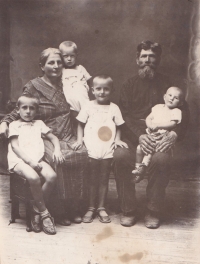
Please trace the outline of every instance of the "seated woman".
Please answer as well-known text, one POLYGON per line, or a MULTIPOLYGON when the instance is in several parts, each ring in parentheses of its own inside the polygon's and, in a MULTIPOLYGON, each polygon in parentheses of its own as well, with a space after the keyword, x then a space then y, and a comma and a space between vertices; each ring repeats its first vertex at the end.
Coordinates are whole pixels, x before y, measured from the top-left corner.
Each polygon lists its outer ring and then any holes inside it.
MULTIPOLYGON (((26 84, 23 91, 23 95, 28 94, 38 99, 39 103, 39 110, 35 118, 36 119, 43 120, 45 124, 49 127, 54 135, 58 137, 62 153, 65 159, 63 164, 59 166, 55 166, 52 157, 54 148, 52 143, 48 140, 44 140, 45 148, 45 160, 54 167, 57 175, 57 186, 58 196, 62 203, 64 209, 62 215, 57 219, 57 223, 64 225, 70 225, 70 221, 66 213, 67 209, 67 202, 70 204, 72 209, 70 219, 76 223, 80 223, 82 220, 79 211, 79 204, 83 195, 83 182, 84 172, 87 165, 88 158, 86 150, 84 147, 76 151, 72 150, 71 146, 76 140, 71 128, 70 115, 70 107, 66 100, 62 90, 62 84, 61 79, 63 63, 60 51, 54 48, 49 48, 42 51, 40 58, 40 66, 43 73, 43 77, 37 77, 26 84)), ((7 115, 1 120, 0 131, 0 136, 8 137, 8 126, 12 121, 20 119, 16 108, 11 113, 7 115)))

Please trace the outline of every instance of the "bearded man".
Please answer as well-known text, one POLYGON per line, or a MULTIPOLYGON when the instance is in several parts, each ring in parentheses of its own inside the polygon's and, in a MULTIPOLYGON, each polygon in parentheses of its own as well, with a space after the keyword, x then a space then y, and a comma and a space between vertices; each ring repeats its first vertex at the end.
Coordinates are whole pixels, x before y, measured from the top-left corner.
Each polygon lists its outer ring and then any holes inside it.
POLYGON ((137 46, 137 57, 136 61, 139 68, 137 74, 125 82, 121 91, 120 100, 120 107, 125 123, 122 133, 123 140, 128 144, 129 148, 117 148, 114 153, 114 168, 118 194, 122 215, 120 221, 121 225, 126 226, 132 226, 136 221, 136 214, 137 204, 135 192, 135 186, 132 182, 132 171, 135 166, 136 147, 138 143, 145 154, 153 154, 152 160, 148 168, 148 182, 146 191, 147 199, 147 206, 145 218, 145 226, 148 228, 158 228, 160 224, 161 214, 164 207, 165 191, 169 182, 170 172, 170 168, 171 148, 175 143, 177 139, 182 139, 186 131, 189 115, 187 104, 185 101, 181 107, 182 115, 182 119, 181 124, 164 136, 162 140, 157 144, 155 150, 155 140, 151 136, 146 134, 146 128, 145 119, 151 113, 151 108, 157 104, 163 104, 163 96, 171 84, 168 78, 156 71, 160 62, 162 50, 160 44, 149 41, 144 41, 137 46))

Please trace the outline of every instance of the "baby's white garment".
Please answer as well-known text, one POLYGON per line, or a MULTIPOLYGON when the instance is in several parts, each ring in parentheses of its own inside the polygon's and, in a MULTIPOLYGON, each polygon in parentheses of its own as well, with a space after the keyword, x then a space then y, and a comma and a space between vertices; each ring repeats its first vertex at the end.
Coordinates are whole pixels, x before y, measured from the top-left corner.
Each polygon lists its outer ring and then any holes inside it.
MULTIPOLYGON (((13 121, 9 126, 9 139, 13 136, 18 136, 18 143, 21 150, 29 157, 33 160, 37 162, 38 162, 43 158, 44 154, 44 144, 43 142, 42 135, 44 135, 51 131, 50 128, 45 125, 43 121, 39 120, 34 120, 30 122, 25 122, 20 119, 21 120, 13 121)), ((9 143, 8 148, 8 165, 10 172, 19 162, 23 161, 13 152, 11 145, 11 143, 9 143)))
POLYGON ((84 142, 88 151, 89 157, 96 159, 105 159, 113 157, 114 146, 114 142, 116 134, 116 126, 121 126, 124 122, 119 108, 115 103, 110 103, 110 105, 100 105, 96 104, 96 101, 89 101, 81 110, 78 116, 77 115, 77 120, 83 123, 86 123, 84 130, 84 142))
POLYGON ((79 65, 72 69, 63 69, 62 77, 63 87, 63 91, 67 101, 70 105, 72 110, 79 112, 81 108, 85 105, 85 103, 89 101, 88 93, 89 89, 87 82, 91 77, 91 76, 86 70, 83 66, 79 65))
MULTIPOLYGON (((163 104, 156 104, 152 109, 152 114, 154 118, 153 121, 155 123, 160 123, 160 124, 172 121, 177 121, 178 123, 176 124, 179 124, 180 123, 182 118, 182 114, 181 110, 177 108, 171 109, 170 109, 163 104)), ((156 133, 159 132, 160 134, 163 133, 164 133, 168 130, 163 129, 159 129, 156 133)))

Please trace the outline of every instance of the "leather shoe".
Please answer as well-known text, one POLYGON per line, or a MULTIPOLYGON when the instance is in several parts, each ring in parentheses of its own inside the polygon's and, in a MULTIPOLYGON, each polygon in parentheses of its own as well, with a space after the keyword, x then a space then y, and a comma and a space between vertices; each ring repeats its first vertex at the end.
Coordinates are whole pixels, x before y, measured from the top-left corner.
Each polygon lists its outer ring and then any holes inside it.
POLYGON ((56 222, 58 224, 64 226, 70 226, 71 225, 71 221, 65 216, 65 217, 57 219, 56 222))
POLYGON ((74 212, 71 217, 72 222, 78 224, 82 223, 82 218, 79 213, 80 212, 74 212))
POLYGON ((130 212, 126 213, 123 213, 120 219, 120 224, 123 226, 128 227, 133 226, 136 222, 136 216, 135 212, 130 212))
POLYGON ((160 225, 160 216, 158 212, 155 212, 148 210, 145 216, 144 222, 146 227, 151 229, 155 229, 159 227, 160 225))
POLYGON ((42 231, 42 229, 40 219, 40 214, 39 214, 34 211, 32 211, 31 214, 31 227, 34 232, 38 233, 42 231))

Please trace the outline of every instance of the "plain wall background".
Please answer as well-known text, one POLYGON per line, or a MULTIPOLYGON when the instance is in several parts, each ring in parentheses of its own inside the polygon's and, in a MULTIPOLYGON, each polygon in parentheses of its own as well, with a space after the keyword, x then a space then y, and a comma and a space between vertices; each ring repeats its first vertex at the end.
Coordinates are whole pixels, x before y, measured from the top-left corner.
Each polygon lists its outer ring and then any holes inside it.
MULTIPOLYGON (((111 75, 114 80, 115 92, 113 95, 113 101, 118 102, 120 89, 124 81, 128 78, 137 73, 137 68, 135 60, 136 56, 136 47, 143 40, 150 40, 161 43, 163 50, 163 54, 159 69, 160 72, 170 76, 174 84, 182 87, 187 90, 187 79, 188 57, 190 42, 190 25, 194 7, 192 2, 187 0, 76 0, 31 0, 21 1, 9 1, 10 33, 10 77, 11 87, 10 97, 12 101, 16 101, 22 91, 23 85, 31 79, 41 74, 38 63, 39 55, 42 50, 49 47, 58 47, 61 42, 65 40, 72 40, 77 44, 79 55, 78 60, 88 71, 93 76, 104 73, 111 75)), ((198 151, 197 136, 198 138, 198 129, 193 118, 192 132, 187 135, 184 145, 179 147, 175 156, 175 162, 181 166, 187 164, 189 171, 194 170, 197 165, 198 151)), ((190 100, 189 104, 193 104, 196 96, 190 96, 190 100)), ((197 109, 192 108, 193 115, 197 109)))
MULTIPOLYGON (((28 1, 13 1, 10 5, 11 30, 10 34, 11 65, 11 99, 15 101, 21 92, 24 84, 29 80, 40 74, 38 63, 39 54, 44 49, 48 47, 58 47, 61 42, 65 40, 71 40, 78 44, 79 59, 79 63, 86 67, 86 68, 92 76, 101 73, 106 73, 113 77, 117 94, 124 81, 136 73, 137 69, 135 61, 136 46, 143 40, 152 40, 161 44, 163 48, 163 55, 159 71, 171 76, 176 83, 184 84, 187 74, 187 65, 189 45, 189 39, 190 19, 192 7, 191 3, 186 0, 166 0, 89 0, 73 1, 75 0, 33 1, 28 1)), ((114 99, 118 99, 115 94, 114 99)))

